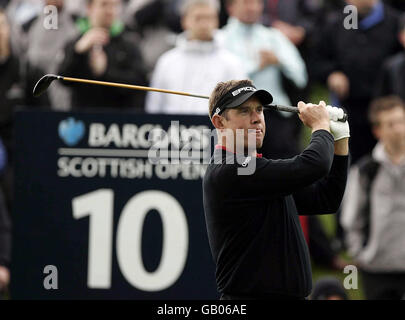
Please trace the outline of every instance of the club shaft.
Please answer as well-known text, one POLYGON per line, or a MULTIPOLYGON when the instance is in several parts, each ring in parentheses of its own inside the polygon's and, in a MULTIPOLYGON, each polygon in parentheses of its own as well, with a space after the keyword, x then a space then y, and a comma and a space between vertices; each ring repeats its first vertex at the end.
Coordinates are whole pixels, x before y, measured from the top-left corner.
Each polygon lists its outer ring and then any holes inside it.
MULTIPOLYGON (((297 107, 290 106, 276 105, 267 105, 266 107, 277 109, 279 111, 283 111, 295 113, 299 114, 299 111, 297 107)), ((347 114, 345 112, 342 119, 338 119, 339 122, 346 122, 348 118, 347 114)))
POLYGON ((61 77, 60 80, 72 82, 87 83, 87 84, 100 85, 114 87, 130 89, 136 90, 147 91, 159 92, 164 93, 180 95, 200 98, 209 99, 209 97, 207 96, 194 94, 178 91, 168 90, 142 86, 126 84, 109 82, 83 79, 67 77, 61 77))
MULTIPOLYGON (((209 96, 194 94, 185 92, 169 90, 149 87, 119 83, 110 82, 93 80, 76 78, 59 76, 58 77, 59 80, 82 83, 107 86, 137 90, 145 91, 149 91, 179 95, 207 99, 209 99, 209 96)), ((279 111, 283 111, 295 113, 300 113, 297 107, 290 106, 276 105, 269 105, 265 107, 275 108, 279 111)), ((344 122, 348 119, 346 113, 343 118, 338 120, 339 121, 344 122)))
POLYGON ((271 105, 271 107, 273 107, 277 109, 279 111, 283 111, 295 113, 299 114, 299 111, 297 107, 290 106, 276 105, 271 105))

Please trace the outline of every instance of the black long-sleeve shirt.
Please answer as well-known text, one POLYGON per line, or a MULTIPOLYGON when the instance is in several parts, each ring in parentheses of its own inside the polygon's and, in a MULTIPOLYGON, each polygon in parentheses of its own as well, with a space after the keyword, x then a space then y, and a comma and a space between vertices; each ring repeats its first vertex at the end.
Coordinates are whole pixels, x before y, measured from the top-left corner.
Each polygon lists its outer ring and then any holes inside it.
POLYGON ((313 133, 309 146, 299 155, 293 158, 284 160, 270 160, 263 158, 256 158, 256 169, 252 175, 238 175, 237 171, 243 161, 237 157, 243 157, 224 150, 215 150, 213 159, 207 169, 203 182, 203 197, 208 235, 212 253, 216 266, 216 279, 219 292, 230 295, 263 298, 267 296, 281 295, 302 298, 310 294, 312 287, 312 277, 308 250, 297 214, 324 214, 336 212, 343 196, 346 183, 348 163, 348 156, 334 156, 334 140, 331 134, 323 129, 313 133), (221 161, 214 161, 218 156, 221 161), (235 157, 234 164, 229 164, 235 157))

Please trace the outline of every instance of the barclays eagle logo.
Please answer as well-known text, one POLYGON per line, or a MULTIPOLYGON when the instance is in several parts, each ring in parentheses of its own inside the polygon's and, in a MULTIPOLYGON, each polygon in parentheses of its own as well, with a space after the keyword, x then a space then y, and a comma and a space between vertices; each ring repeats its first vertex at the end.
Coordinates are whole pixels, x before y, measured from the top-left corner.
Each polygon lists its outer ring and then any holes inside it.
POLYGON ((58 132, 61 139, 69 146, 74 146, 79 143, 79 142, 83 137, 85 133, 85 126, 83 122, 79 120, 77 121, 72 117, 70 117, 60 122, 58 129, 58 132))

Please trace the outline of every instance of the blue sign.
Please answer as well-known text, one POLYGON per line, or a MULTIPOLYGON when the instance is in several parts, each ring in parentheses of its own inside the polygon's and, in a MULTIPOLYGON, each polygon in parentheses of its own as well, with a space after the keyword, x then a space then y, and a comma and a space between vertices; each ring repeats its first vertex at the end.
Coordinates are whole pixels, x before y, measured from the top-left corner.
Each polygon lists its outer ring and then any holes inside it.
POLYGON ((64 113, 25 111, 16 114, 16 140, 15 197, 11 297, 19 299, 216 299, 215 270, 208 243, 202 200, 202 179, 207 165, 202 159, 210 154, 209 137, 200 134, 210 131, 209 117, 100 113, 64 113), (155 159, 167 159, 160 162, 155 159))

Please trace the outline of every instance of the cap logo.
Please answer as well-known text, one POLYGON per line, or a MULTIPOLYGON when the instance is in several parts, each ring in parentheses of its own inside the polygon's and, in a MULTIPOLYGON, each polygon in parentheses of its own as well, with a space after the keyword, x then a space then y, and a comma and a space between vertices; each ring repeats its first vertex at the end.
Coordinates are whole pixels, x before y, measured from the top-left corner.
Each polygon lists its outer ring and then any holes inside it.
POLYGON ((257 89, 253 87, 249 86, 250 87, 243 87, 236 90, 232 92, 232 95, 235 96, 239 95, 241 92, 248 91, 257 91, 257 89))
POLYGON ((221 108, 216 108, 215 113, 215 114, 219 114, 221 110, 219 109, 221 108))

